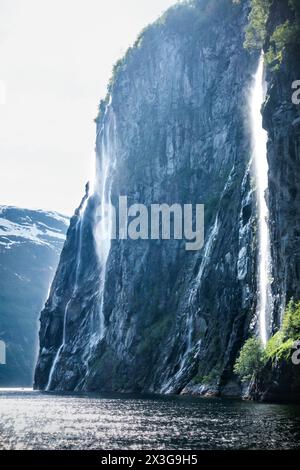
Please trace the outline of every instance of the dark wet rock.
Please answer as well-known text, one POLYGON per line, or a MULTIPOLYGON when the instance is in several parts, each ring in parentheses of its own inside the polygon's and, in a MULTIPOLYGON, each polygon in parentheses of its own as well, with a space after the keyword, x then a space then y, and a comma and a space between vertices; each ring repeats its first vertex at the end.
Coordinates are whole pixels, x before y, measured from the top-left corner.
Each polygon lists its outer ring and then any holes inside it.
POLYGON ((246 389, 243 398, 258 401, 265 402, 300 403, 300 376, 299 365, 294 365, 291 360, 277 360, 273 365, 270 361, 259 376, 259 377, 252 381, 247 390, 246 389))

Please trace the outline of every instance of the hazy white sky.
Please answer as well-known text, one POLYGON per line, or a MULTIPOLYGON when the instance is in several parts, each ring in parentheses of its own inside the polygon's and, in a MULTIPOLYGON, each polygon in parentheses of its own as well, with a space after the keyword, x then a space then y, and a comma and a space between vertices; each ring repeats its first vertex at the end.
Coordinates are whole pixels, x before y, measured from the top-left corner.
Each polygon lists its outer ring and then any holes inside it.
POLYGON ((113 64, 124 54, 142 28, 155 19, 177 0, 0 0, 0 196, 0 204, 14 205, 31 208, 51 209, 70 215, 79 203, 84 191, 84 186, 89 177, 94 156, 95 126, 93 120, 96 116, 99 102, 105 95, 113 64), (3 105, 3 89, 5 83, 6 99, 3 105))

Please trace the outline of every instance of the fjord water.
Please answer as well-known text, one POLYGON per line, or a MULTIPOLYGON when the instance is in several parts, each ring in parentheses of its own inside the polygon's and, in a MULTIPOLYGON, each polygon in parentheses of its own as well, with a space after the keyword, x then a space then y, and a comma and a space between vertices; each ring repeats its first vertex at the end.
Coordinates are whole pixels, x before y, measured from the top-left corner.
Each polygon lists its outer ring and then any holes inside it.
POLYGON ((103 449, 107 450, 128 449, 193 450, 210 449, 300 449, 300 406, 261 404, 229 400, 170 396, 88 395, 56 395, 30 391, 12 390, 0 390, 0 449, 103 449))

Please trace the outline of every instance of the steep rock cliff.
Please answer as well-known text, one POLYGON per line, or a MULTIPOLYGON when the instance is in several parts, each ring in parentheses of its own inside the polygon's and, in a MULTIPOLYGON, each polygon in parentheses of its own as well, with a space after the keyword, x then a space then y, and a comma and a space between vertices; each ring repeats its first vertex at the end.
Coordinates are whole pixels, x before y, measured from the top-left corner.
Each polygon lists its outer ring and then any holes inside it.
POLYGON ((256 284, 255 275, 255 200, 251 186, 249 130, 246 125, 248 92, 257 61, 257 55, 251 55, 243 48, 244 32, 248 14, 248 4, 235 5, 229 0, 208 1, 200 0, 173 8, 157 22, 146 29, 116 68, 107 99, 101 103, 97 124, 97 169, 95 189, 90 188, 72 219, 66 242, 46 306, 41 315, 40 353, 35 376, 35 388, 52 390, 71 390, 177 392, 202 388, 208 382, 211 391, 230 393, 233 362, 254 317, 256 284), (184 240, 113 240, 110 244, 100 240, 101 224, 100 202, 110 200, 116 205, 119 195, 127 195, 129 204, 142 203, 148 207, 153 203, 205 203, 205 247, 198 252, 186 252, 184 240))
MULTIPOLYGON (((282 60, 267 65, 267 96, 263 110, 264 126, 268 133, 269 188, 268 199, 270 214, 270 227, 273 270, 273 297, 275 302, 273 320, 273 334, 280 328, 286 306, 290 299, 300 300, 300 253, 299 249, 300 235, 300 106, 292 103, 292 96, 295 90, 292 86, 293 82, 300 79, 300 36, 298 32, 286 45, 283 51, 282 60)), ((300 366, 294 365, 290 359, 286 361, 278 360, 273 363, 269 362, 250 390, 250 396, 259 400, 300 401, 300 366)), ((268 53, 274 30, 287 22, 295 29, 300 27, 300 7, 298 2, 290 2, 272 1, 267 24, 267 35, 264 50, 268 53)))
MULTIPOLYGON (((300 195, 299 191, 300 185, 300 106, 293 104, 292 99, 293 90, 292 85, 295 80, 299 80, 300 74, 300 44, 298 42, 285 49, 282 62, 274 71, 269 65, 267 76, 268 87, 266 103, 264 109, 264 125, 269 135, 268 151, 269 169, 269 204, 272 222, 271 230, 274 272, 274 296, 278 304, 278 313, 274 318, 275 327, 280 324, 285 306, 291 297, 300 298, 300 260, 299 245, 300 195)), ((291 8, 284 2, 274 2, 272 6, 268 26, 268 37, 266 45, 267 51, 269 39, 276 27, 283 23, 292 16, 291 8)))

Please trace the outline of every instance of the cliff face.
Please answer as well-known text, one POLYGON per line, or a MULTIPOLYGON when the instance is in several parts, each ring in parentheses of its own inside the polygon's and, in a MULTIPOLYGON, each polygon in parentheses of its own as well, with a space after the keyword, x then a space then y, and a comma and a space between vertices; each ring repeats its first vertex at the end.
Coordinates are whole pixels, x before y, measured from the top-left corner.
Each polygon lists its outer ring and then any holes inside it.
MULTIPOLYGON (((270 172, 269 177, 269 203, 272 223, 271 227, 272 249, 272 255, 274 267, 274 296, 277 300, 278 310, 278 315, 273 319, 276 326, 280 323, 284 307, 291 297, 300 298, 300 259, 299 246, 300 228, 299 224, 300 216, 300 191, 300 106, 293 103, 291 98, 294 91, 291 86, 295 80, 299 80, 300 74, 300 58, 299 41, 286 49, 282 62, 277 69, 272 71, 269 66, 267 76, 268 86, 266 103, 264 109, 264 125, 269 134, 268 155, 270 172)), ((292 16, 291 8, 281 2, 274 2, 272 6, 268 26, 268 35, 266 47, 268 47, 268 41, 276 27, 282 24, 292 16)))
POLYGON ((67 218, 53 212, 37 211, 5 206, 0 206, 0 339, 6 343, 6 364, 0 364, 0 387, 27 387, 32 386, 33 375, 38 347, 37 328, 39 314, 47 297, 48 290, 58 264, 60 254, 65 238, 68 222, 67 218))
MULTIPOLYGON (((275 301, 273 324, 274 333, 281 325, 285 308, 291 298, 300 299, 300 253, 299 248, 300 234, 300 106, 292 103, 292 96, 295 90, 292 86, 293 82, 300 79, 300 40, 296 38, 285 48, 281 63, 271 64, 267 67, 267 97, 263 111, 264 127, 268 131, 269 191, 270 228, 271 238, 273 270, 273 297, 275 301)), ((254 384, 252 394, 256 399, 265 400, 300 400, 300 367, 295 365, 290 361, 278 361, 274 364, 268 364, 259 378, 258 383, 254 384)), ((269 49, 271 37, 276 28, 288 21, 299 28, 300 24, 299 17, 300 9, 295 1, 296 12, 288 2, 280 2, 274 1, 271 6, 267 27, 267 36, 265 46, 265 52, 269 49)))
POLYGON ((135 45, 118 65, 110 87, 110 98, 101 103, 97 126, 97 170, 95 190, 90 189, 73 218, 50 295, 41 316, 40 353, 35 376, 35 388, 54 390, 83 390, 179 392, 186 386, 190 391, 208 382, 214 391, 226 391, 230 383, 233 362, 246 335, 255 310, 255 202, 250 184, 250 139, 245 114, 251 77, 256 67, 257 57, 250 56, 243 48, 244 33, 248 12, 247 2, 242 5, 234 5, 228 0, 213 2, 203 0, 173 8, 159 21, 145 30, 135 45), (116 205, 119 195, 127 195, 129 204, 142 203, 148 207, 154 203, 205 204, 205 247, 195 252, 185 251, 185 241, 113 240, 110 245, 100 239, 100 202, 109 199, 116 205))

